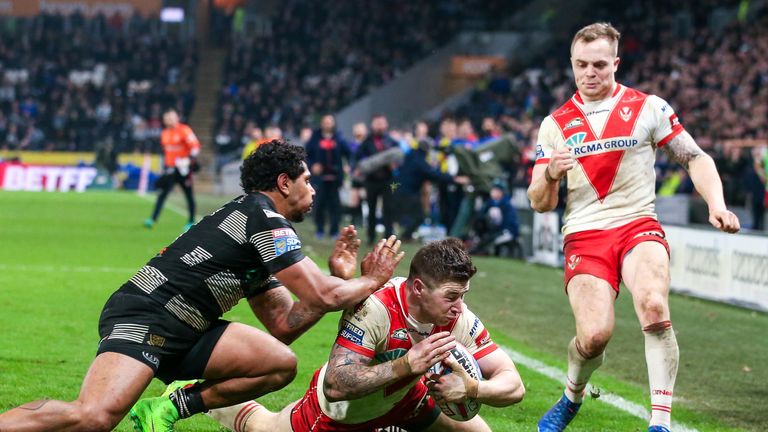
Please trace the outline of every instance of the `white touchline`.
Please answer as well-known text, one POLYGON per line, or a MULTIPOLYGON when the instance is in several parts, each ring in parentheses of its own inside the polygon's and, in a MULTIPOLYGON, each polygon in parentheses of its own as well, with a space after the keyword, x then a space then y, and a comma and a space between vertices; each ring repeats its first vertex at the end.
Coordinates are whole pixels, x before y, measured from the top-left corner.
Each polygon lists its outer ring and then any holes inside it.
POLYGON ((133 268, 107 267, 107 266, 98 267, 76 266, 35 265, 22 265, 0 264, 0 271, 24 271, 47 272, 67 273, 68 272, 101 273, 125 273, 132 274, 137 270, 133 268))
MULTIPOLYGON (((512 359, 515 362, 556 381, 564 383, 566 379, 566 374, 559 369, 549 366, 538 360, 531 358, 509 348, 499 345, 512 359)), ((608 404, 618 409, 645 420, 650 419, 650 413, 645 407, 629 401, 618 395, 600 389, 600 396, 597 400, 608 404)), ((677 422, 672 422, 672 429, 677 432, 698 432, 698 430, 684 425, 677 422)), ((593 388, 589 383, 586 391, 590 392, 593 388)))

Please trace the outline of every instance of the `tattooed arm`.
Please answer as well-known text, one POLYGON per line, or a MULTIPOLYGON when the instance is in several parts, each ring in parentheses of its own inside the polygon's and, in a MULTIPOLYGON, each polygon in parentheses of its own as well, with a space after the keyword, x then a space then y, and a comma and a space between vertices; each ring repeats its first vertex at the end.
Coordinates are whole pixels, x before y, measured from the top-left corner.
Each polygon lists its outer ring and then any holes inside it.
POLYGON ((288 344, 292 342, 307 330, 323 316, 323 311, 310 308, 307 303, 294 300, 286 287, 279 286, 249 299, 249 305, 256 316, 266 327, 270 334, 282 342, 288 344))
POLYGON ((670 158, 683 166, 687 170, 696 189, 709 206, 709 221, 714 227, 729 233, 735 233, 741 228, 736 215, 727 210, 724 199, 722 184, 715 165, 711 157, 702 150, 688 132, 684 131, 669 142, 663 148, 670 158))
POLYGON ((426 372, 431 366, 447 357, 449 350, 455 347, 454 338, 448 331, 434 334, 415 345, 403 356, 397 359, 374 365, 370 365, 373 359, 337 344, 333 346, 325 374, 323 391, 329 401, 349 400, 358 399, 404 378, 417 376, 426 372))

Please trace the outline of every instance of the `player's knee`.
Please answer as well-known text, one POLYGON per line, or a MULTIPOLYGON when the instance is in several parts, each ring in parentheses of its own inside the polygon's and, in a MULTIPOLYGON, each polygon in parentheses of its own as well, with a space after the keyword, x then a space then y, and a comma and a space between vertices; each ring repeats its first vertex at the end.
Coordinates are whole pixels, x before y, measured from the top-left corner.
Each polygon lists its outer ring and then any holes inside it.
POLYGON ((580 352, 582 356, 589 359, 597 357, 603 353, 611 337, 610 331, 604 330, 597 330, 585 336, 580 342, 580 352))
POLYGON ((661 294, 651 293, 643 298, 641 306, 642 320, 646 322, 655 323, 667 319, 668 313, 668 305, 666 297, 661 294))
POLYGON ((114 415, 103 409, 81 405, 77 413, 79 426, 77 430, 88 432, 108 432, 114 429, 120 421, 120 416, 114 415))
POLYGON ((274 389, 279 389, 290 383, 295 377, 297 373, 297 357, 286 345, 280 349, 274 351, 270 359, 274 366, 273 367, 269 374, 270 387, 274 389))

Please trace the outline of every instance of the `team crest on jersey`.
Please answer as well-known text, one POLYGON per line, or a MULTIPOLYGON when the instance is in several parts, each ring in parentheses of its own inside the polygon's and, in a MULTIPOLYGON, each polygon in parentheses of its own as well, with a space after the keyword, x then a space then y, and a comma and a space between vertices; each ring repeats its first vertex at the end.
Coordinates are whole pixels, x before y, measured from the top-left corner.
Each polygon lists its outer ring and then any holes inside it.
POLYGON ((566 140, 565 145, 569 147, 573 147, 578 145, 584 142, 585 139, 587 134, 584 132, 580 132, 571 136, 566 140))
POLYGON ((578 117, 576 117, 567 123, 563 130, 566 130, 577 127, 582 126, 584 123, 582 119, 578 117))
POLYGON ((573 271, 581 261, 581 257, 577 255, 574 254, 569 257, 568 263, 568 267, 573 271))
POLYGON ((403 340, 403 341, 407 341, 409 337, 408 333, 405 329, 401 328, 397 329, 393 332, 391 337, 394 339, 403 340))
POLYGON ((301 242, 295 232, 289 228, 272 229, 272 233, 275 250, 275 256, 278 257, 288 252, 302 248, 301 247, 301 242))
POLYGON ((628 122, 631 118, 633 113, 631 109, 627 106, 625 106, 620 109, 619 114, 622 119, 626 122, 628 122))

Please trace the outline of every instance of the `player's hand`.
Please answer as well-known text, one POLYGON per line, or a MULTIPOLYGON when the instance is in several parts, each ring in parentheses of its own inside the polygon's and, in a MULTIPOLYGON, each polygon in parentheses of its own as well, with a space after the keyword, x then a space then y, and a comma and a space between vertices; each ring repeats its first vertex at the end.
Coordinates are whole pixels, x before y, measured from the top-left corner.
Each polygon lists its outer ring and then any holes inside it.
POLYGON ((727 233, 737 233, 740 229, 740 223, 738 217, 732 212, 726 209, 716 209, 709 212, 709 222, 716 228, 727 233))
POLYGON ((194 173, 196 173, 200 171, 200 166, 198 161, 196 157, 194 156, 190 156, 190 171, 194 173))
POLYGON ((456 347, 455 338, 450 332, 445 331, 431 335, 413 346, 406 354, 412 373, 420 375, 425 373, 431 366, 445 359, 449 356, 449 351, 456 347))
POLYGON ((335 246, 329 258, 329 266, 331 275, 347 280, 352 278, 355 273, 357 262, 357 255, 361 242, 357 237, 357 231, 353 225, 343 227, 335 244, 335 246))
POLYGON ((393 235, 386 239, 380 240, 374 248, 372 252, 368 253, 361 263, 361 275, 372 278, 378 282, 380 286, 387 282, 392 276, 395 269, 404 256, 404 252, 398 252, 402 242, 398 239, 393 235))
POLYGON ((446 402, 463 402, 467 399, 471 399, 476 398, 477 394, 478 381, 471 377, 458 363, 454 358, 449 356, 442 363, 451 369, 452 373, 442 375, 436 374, 431 374, 428 378, 427 386, 430 393, 437 403, 446 402))
POLYGON ((575 165, 575 159, 569 147, 559 147, 554 149, 552 153, 546 169, 550 177, 555 180, 559 180, 567 174, 567 171, 571 170, 575 165))

